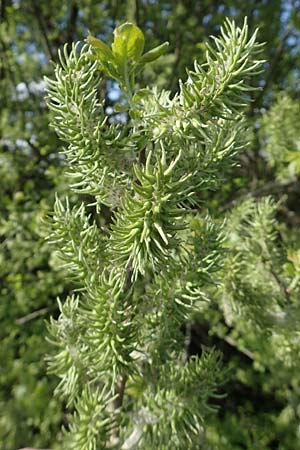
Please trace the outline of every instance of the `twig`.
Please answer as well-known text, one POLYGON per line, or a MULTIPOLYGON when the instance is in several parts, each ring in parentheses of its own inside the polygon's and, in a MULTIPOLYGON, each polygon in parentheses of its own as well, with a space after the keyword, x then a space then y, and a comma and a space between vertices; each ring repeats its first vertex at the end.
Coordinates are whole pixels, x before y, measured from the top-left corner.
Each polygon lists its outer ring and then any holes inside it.
POLYGON ((53 309, 55 308, 53 307, 44 307, 29 314, 20 318, 16 319, 16 321, 15 321, 17 325, 22 325, 27 322, 35 319, 46 314, 53 309))
POLYGON ((183 354, 182 359, 182 363, 185 364, 188 360, 190 355, 189 354, 192 338, 192 326, 191 322, 187 322, 185 326, 185 337, 184 341, 185 351, 183 354))
POLYGON ((71 8, 70 16, 67 28, 66 35, 66 42, 70 44, 71 44, 75 37, 76 29, 77 25, 77 21, 79 13, 79 9, 78 5, 76 1, 74 1, 71 8))
POLYGON ((229 336, 225 336, 221 338, 226 341, 230 346, 235 348, 240 352, 247 356, 249 359, 254 360, 254 354, 249 350, 248 349, 239 347, 235 340, 229 336))
POLYGON ((234 206, 240 202, 253 197, 258 197, 270 194, 279 193, 283 190, 285 191, 291 186, 295 185, 299 182, 298 178, 294 178, 285 182, 281 183, 277 181, 273 181, 266 183, 262 186, 254 190, 249 191, 245 192, 241 191, 238 196, 226 204, 220 209, 223 211, 225 211, 234 206))
POLYGON ((56 56, 52 48, 52 45, 48 37, 48 31, 45 23, 45 19, 44 17, 41 9, 37 2, 32 2, 32 10, 35 17, 39 26, 41 33, 43 37, 46 48, 49 56, 52 61, 56 61, 56 56))
MULTIPOLYGON (((116 385, 116 397, 110 406, 113 413, 120 409, 122 407, 124 396, 127 377, 125 374, 121 379, 116 385)), ((120 431, 118 426, 116 426, 112 431, 112 436, 111 434, 109 448, 114 448, 119 442, 120 436, 120 431)))
POLYGON ((284 52, 285 47, 287 40, 290 35, 290 29, 288 29, 282 39, 279 43, 277 47, 273 58, 269 66, 268 72, 265 78, 265 83, 261 90, 260 90, 258 95, 250 105, 250 111, 248 115, 253 116, 256 107, 258 107, 270 83, 274 77, 277 67, 284 52))
POLYGON ((122 405, 125 391, 125 388, 127 380, 127 376, 125 374, 121 379, 117 386, 117 397, 115 401, 115 409, 119 409, 122 405))
POLYGON ((40 449, 29 447, 25 447, 27 448, 21 448, 18 450, 52 450, 50 449, 40 449))
POLYGON ((283 294, 288 302, 289 300, 290 302, 290 294, 289 289, 285 286, 283 282, 278 275, 276 271, 272 268, 271 267, 270 272, 275 280, 280 290, 283 294))

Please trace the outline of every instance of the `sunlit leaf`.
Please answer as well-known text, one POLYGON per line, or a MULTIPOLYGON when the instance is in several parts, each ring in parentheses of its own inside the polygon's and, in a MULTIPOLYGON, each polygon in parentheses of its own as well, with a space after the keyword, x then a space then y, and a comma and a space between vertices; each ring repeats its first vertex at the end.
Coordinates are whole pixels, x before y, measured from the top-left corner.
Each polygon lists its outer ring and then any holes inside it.
POLYGON ((105 43, 98 39, 90 35, 91 36, 88 36, 86 40, 97 53, 99 57, 100 60, 108 61, 112 61, 114 60, 114 56, 111 50, 105 43))
POLYGON ((144 36, 141 30, 135 25, 131 23, 126 23, 118 27, 114 32, 114 41, 112 45, 112 49, 113 53, 119 62, 123 62, 126 57, 130 57, 136 62, 142 54, 144 47, 144 36))

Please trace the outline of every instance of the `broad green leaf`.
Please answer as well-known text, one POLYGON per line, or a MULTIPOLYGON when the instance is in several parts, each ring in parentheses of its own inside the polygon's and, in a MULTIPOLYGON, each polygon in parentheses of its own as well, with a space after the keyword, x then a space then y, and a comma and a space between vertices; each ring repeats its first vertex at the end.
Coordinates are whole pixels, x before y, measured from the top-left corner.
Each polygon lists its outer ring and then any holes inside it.
POLYGON ((139 62, 144 63, 151 62, 157 59, 163 54, 165 53, 169 46, 169 43, 167 42, 164 43, 154 48, 139 58, 139 62))
POLYGON ((91 46, 98 54, 101 61, 101 62, 105 61, 109 61, 110 62, 114 61, 114 56, 111 50, 105 43, 98 39, 90 35, 86 39, 87 43, 91 45, 91 46))
POLYGON ((130 57, 136 62, 142 54, 144 47, 144 36, 141 30, 135 25, 131 23, 126 23, 118 27, 114 32, 114 41, 112 45, 112 49, 113 53, 118 60, 118 61, 122 63, 126 57, 130 57))

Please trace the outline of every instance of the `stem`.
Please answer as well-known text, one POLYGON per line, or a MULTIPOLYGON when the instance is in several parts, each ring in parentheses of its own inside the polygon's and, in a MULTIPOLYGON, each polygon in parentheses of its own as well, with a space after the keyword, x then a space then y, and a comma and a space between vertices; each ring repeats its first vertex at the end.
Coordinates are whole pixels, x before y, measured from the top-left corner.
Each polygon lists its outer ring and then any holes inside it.
MULTIPOLYGON (((116 388, 116 392, 117 396, 114 401, 111 405, 113 413, 118 411, 122 406, 124 398, 125 388, 127 379, 127 375, 123 375, 119 383, 117 383, 116 388)), ((110 440, 110 444, 109 448, 115 448, 115 445, 119 443, 120 436, 120 430, 118 425, 117 425, 113 428, 110 440)))
POLYGON ((278 286, 280 290, 285 297, 287 301, 290 301, 290 294, 289 289, 285 286, 283 282, 280 278, 276 271, 275 271, 273 267, 271 267, 270 271, 278 286))
POLYGON ((190 354, 189 355, 190 349, 190 347, 192 339, 192 324, 191 322, 187 322, 185 325, 185 337, 184 341, 185 351, 182 358, 182 363, 184 364, 188 361, 190 354))
POLYGON ((130 107, 133 108, 134 108, 134 104, 132 100, 132 91, 129 78, 128 61, 127 57, 125 58, 124 69, 124 75, 125 87, 124 92, 125 94, 130 107))
POLYGON ((117 397, 114 404, 115 409, 118 409, 122 407, 124 396, 126 383, 127 381, 127 375, 124 375, 121 379, 119 383, 117 385, 117 397))
POLYGON ((55 308, 52 307, 45 307, 28 314, 27 315, 17 319, 15 321, 17 325, 22 325, 28 322, 44 315, 51 311, 51 310, 55 308))

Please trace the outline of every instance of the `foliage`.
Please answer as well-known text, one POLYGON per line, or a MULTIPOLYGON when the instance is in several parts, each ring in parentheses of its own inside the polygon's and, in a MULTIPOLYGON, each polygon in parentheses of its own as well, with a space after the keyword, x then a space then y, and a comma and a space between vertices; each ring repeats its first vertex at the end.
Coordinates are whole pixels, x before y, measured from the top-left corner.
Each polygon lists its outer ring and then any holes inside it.
POLYGON ((232 434, 235 417, 226 413, 226 421, 229 426, 229 436, 225 437, 228 431, 225 431, 224 442, 230 441, 244 443, 250 448, 259 448, 263 441, 266 448, 272 448, 271 444, 279 438, 283 448, 293 448, 298 439, 295 427, 297 419, 299 400, 297 357, 299 353, 299 279, 297 273, 297 257, 299 250, 286 249, 279 232, 279 225, 275 218, 276 211, 278 207, 271 198, 266 197, 257 204, 252 200, 245 201, 234 209, 229 215, 228 219, 226 244, 230 250, 224 264, 215 298, 230 332, 224 336, 226 327, 216 322, 214 328, 215 333, 227 340, 231 346, 239 349, 253 365, 251 368, 241 365, 236 369, 236 380, 241 380, 246 384, 253 383, 257 376, 253 369, 263 376, 268 375, 268 380, 263 382, 261 396, 268 398, 269 393, 275 391, 278 403, 271 406, 270 414, 262 413, 262 423, 257 422, 260 412, 246 406, 246 412, 241 413, 243 422, 252 421, 256 432, 252 435, 247 433, 245 424, 244 437, 232 434), (275 409, 280 408, 280 401, 284 406, 279 414, 273 414, 275 409), (265 426, 270 430, 266 434, 265 426))
MULTIPOLYGON (((205 420, 209 441, 220 448, 296 449, 300 446, 297 431, 299 395, 297 366, 297 331, 297 293, 299 277, 299 185, 295 162, 287 159, 287 147, 297 142, 298 125, 290 112, 296 110, 299 87, 299 6, 297 1, 231 1, 191 0, 143 2, 137 0, 102 2, 93 0, 62 2, 52 1, 2 0, 0 7, 0 95, 1 227, 0 269, 1 273, 1 393, 0 446, 8 450, 24 447, 54 447, 66 418, 65 407, 59 396, 53 397, 55 378, 46 374, 44 356, 51 348, 45 340, 46 329, 42 319, 58 314, 55 297, 78 297, 73 290, 84 282, 88 268, 97 263, 97 272, 108 263, 101 259, 107 236, 96 231, 111 221, 112 212, 126 189, 132 201, 131 181, 135 176, 131 169, 140 153, 141 165, 145 161, 143 150, 153 130, 169 134, 176 151, 166 159, 167 165, 176 158, 180 139, 182 114, 174 123, 157 104, 157 97, 169 104, 168 94, 160 92, 163 88, 179 94, 179 79, 186 80, 186 67, 196 58, 200 66, 205 60, 205 46, 209 35, 218 34, 220 25, 227 15, 241 25, 244 15, 248 16, 250 35, 259 27, 259 40, 267 42, 262 49, 265 70, 255 76, 255 84, 263 88, 251 94, 254 99, 246 109, 250 131, 249 135, 224 119, 221 141, 234 130, 234 139, 228 142, 228 151, 232 157, 217 161, 219 148, 213 141, 208 145, 207 127, 201 129, 202 147, 194 150, 200 158, 196 168, 192 156, 178 159, 174 171, 195 170, 199 177, 189 179, 191 183, 200 182, 196 195, 192 194, 185 200, 184 208, 195 209, 200 201, 201 215, 185 214, 181 218, 186 230, 177 230, 171 244, 195 249, 193 258, 180 254, 181 277, 170 271, 168 285, 163 278, 159 280, 159 291, 136 284, 136 299, 140 293, 149 298, 157 313, 154 321, 147 302, 143 312, 150 321, 143 339, 152 356, 161 358, 177 340, 180 347, 184 338, 190 354, 201 354, 204 348, 218 347, 226 364, 232 369, 231 381, 226 386, 227 397, 218 401, 219 413, 205 420), (86 176, 71 180, 75 185, 67 203, 57 204, 56 214, 77 214, 75 231, 67 222, 69 234, 85 228, 73 249, 69 235, 61 244, 69 254, 69 262, 43 242, 41 218, 52 207, 55 190, 64 198, 67 187, 63 172, 78 173, 76 146, 70 149, 68 166, 60 154, 61 144, 48 126, 48 114, 44 100, 42 76, 52 73, 52 61, 57 61, 57 51, 65 43, 83 39, 91 32, 110 48, 114 29, 128 19, 145 31, 144 55, 164 42, 169 41, 168 52, 135 74, 134 116, 138 114, 137 105, 147 104, 152 117, 145 117, 146 129, 141 122, 134 139, 121 126, 115 132, 110 125, 127 120, 128 100, 123 99, 117 83, 97 72, 94 80, 98 92, 95 110, 86 116, 76 144, 86 140, 93 165, 85 161, 86 176), (254 240, 249 236, 255 205, 247 215, 248 231, 243 231, 235 213, 227 215, 227 223, 237 224, 239 231, 231 230, 233 258, 227 257, 228 245, 224 245, 224 215, 243 198, 259 197, 271 193, 276 199, 275 241, 267 247, 276 247, 273 264, 277 274, 291 292, 292 306, 289 311, 270 269, 270 261, 262 263, 254 240), (107 149, 90 146, 85 124, 100 116, 105 120, 107 125, 100 123, 98 133, 119 137, 107 149), (221 288, 215 293, 216 286, 227 283, 231 266, 235 268, 232 283, 246 289, 245 293, 235 295, 236 304, 228 306, 221 288), (166 315, 173 313, 186 332, 185 339, 179 330, 173 335, 161 331, 162 304, 166 315), (110 191, 105 193, 98 183, 104 155, 113 171, 104 176, 110 191), (154 354, 153 326, 165 344, 154 354), (278 108, 268 109, 276 101, 275 92, 287 90, 278 108), (157 96, 139 88, 146 86, 158 86, 157 96), (240 253, 236 254, 233 246, 241 232, 240 253), (85 209, 76 198, 75 189, 81 191, 85 209), (264 302, 272 307, 271 318, 264 308, 264 302), (177 299, 170 312, 168 297, 177 299), (252 301, 257 304, 262 315, 255 314, 252 301), (271 340, 269 334, 276 322, 276 334, 271 340), (241 243, 246 234, 248 247, 243 250, 241 243), (268 333, 262 334, 261 324, 267 324, 268 333), (116 171, 127 174, 119 179, 115 179, 116 171), (78 248, 85 236, 89 244, 78 248), (249 138, 251 142, 246 150, 243 142, 249 138), (62 270, 57 267, 62 263, 68 265, 62 270), (242 261, 241 269, 233 261, 242 261), (268 291, 259 283, 268 283, 268 291), (200 313, 194 314, 191 305, 200 313), (261 119, 266 109, 262 127, 261 119)), ((143 385, 137 378, 135 384, 128 380, 126 389, 135 400, 143 385)), ((150 224, 150 235, 165 245, 157 229, 150 224)), ((138 439, 140 426, 132 430, 133 439, 138 439)), ((133 416, 136 423, 144 420, 142 414, 133 416)), ((150 260, 145 272, 154 269, 150 260)), ((208 123, 202 110, 201 123, 208 123)))
POLYGON ((267 158, 271 166, 274 168, 279 179, 284 180, 288 180, 292 179, 300 173, 300 139, 298 126, 300 115, 300 104, 299 99, 293 99, 283 92, 278 98, 276 102, 268 112, 264 116, 263 121, 262 138, 265 144, 264 146, 267 158))
POLYGON ((1 359, 0 382, 1 387, 0 404, 1 409, 0 430, 1 448, 13 449, 31 444, 42 447, 47 442, 51 442, 53 434, 57 434, 62 418, 62 410, 61 403, 53 398, 52 392, 55 385, 52 378, 46 374, 45 352, 51 350, 45 341, 45 329, 44 318, 57 311, 55 298, 70 289, 70 283, 65 282, 63 274, 58 272, 40 229, 41 218, 49 209, 54 200, 54 190, 64 191, 59 158, 52 150, 59 144, 56 136, 48 131, 48 113, 46 108, 42 86, 37 77, 42 68, 35 58, 23 57, 24 78, 19 69, 18 56, 11 53, 8 47, 14 31, 13 24, 4 22, 1 17, 1 73, 0 79, 1 93, 0 148, 1 169, 0 206, 1 213, 0 224, 1 248, 0 252, 1 292, 1 359))
MULTIPOLYGON (((60 65, 55 69, 56 79, 48 81, 48 103, 52 112, 54 128, 67 143, 71 179, 87 179, 86 165, 91 162, 90 147, 99 153, 95 178, 103 191, 103 202, 110 195, 113 212, 112 221, 96 231, 83 206, 65 209, 57 198, 50 238, 58 247, 61 258, 69 269, 81 280, 81 293, 60 306, 61 316, 51 321, 50 332, 59 351, 51 360, 49 368, 61 378, 57 391, 75 409, 64 443, 65 448, 83 449, 110 448, 203 448, 205 439, 205 418, 210 411, 209 401, 220 387, 223 377, 218 358, 213 350, 199 357, 189 358, 181 328, 203 298, 200 288, 206 291, 214 282, 209 276, 220 262, 217 252, 208 246, 199 252, 196 232, 192 240, 188 235, 203 219, 197 211, 199 204, 199 191, 216 188, 222 173, 242 144, 235 130, 244 131, 243 109, 248 98, 244 93, 253 89, 245 80, 257 73, 262 61, 257 58, 261 45, 256 43, 255 35, 249 39, 247 21, 241 29, 228 20, 221 30, 221 37, 214 39, 215 48, 207 44, 206 63, 199 65, 195 62, 195 72, 188 72, 187 82, 181 83, 179 94, 171 98, 170 93, 153 88, 132 92, 134 76, 140 69, 143 47, 142 31, 128 22, 117 29, 111 50, 100 41, 88 39, 95 51, 96 61, 90 47, 74 45, 68 55, 66 47, 60 65), (96 81, 99 69, 116 77, 124 91, 124 101, 130 119, 122 126, 111 125, 99 134, 99 127, 104 127, 103 111, 97 101, 96 81), (107 149, 123 152, 123 160, 104 157, 107 149), (211 261, 206 267, 207 278, 201 282, 201 258, 211 261), (137 397, 126 390, 127 381, 139 393, 137 397), (115 189, 118 182, 119 196, 111 196, 110 191, 115 189), (118 147, 110 144, 118 138, 118 147), (143 134, 143 149, 139 143, 143 134)), ((212 240, 215 235, 214 225, 206 228, 207 239, 212 240)), ((98 196, 96 203, 101 212, 101 200, 98 196)), ((77 183, 72 186, 78 192, 77 183)))

